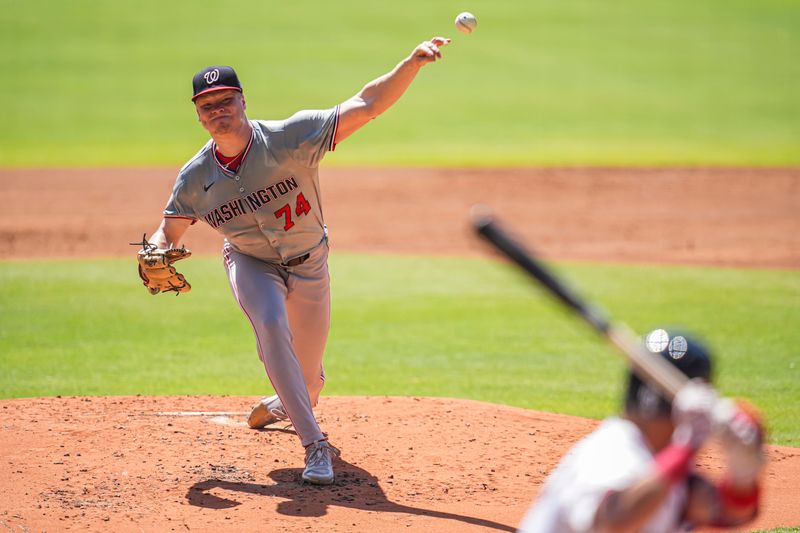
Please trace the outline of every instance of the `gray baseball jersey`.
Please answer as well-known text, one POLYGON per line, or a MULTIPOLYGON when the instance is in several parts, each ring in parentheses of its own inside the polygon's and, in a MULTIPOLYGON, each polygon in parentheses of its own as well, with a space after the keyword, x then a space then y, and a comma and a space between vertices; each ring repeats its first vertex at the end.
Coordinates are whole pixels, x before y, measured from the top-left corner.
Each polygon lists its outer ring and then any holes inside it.
POLYGON ((204 221, 222 234, 234 250, 265 261, 281 263, 306 253, 320 243, 326 235, 319 191, 318 165, 325 153, 333 149, 338 116, 338 106, 329 110, 302 111, 283 121, 251 121, 253 133, 238 172, 230 172, 216 157, 212 140, 208 142, 180 171, 171 197, 164 211, 165 217, 181 217, 204 221))
POLYGON ((225 237, 224 262, 233 294, 254 329, 258 351, 270 381, 304 446, 325 438, 312 412, 325 381, 322 360, 330 323, 330 299, 326 231, 321 205, 318 164, 326 152, 333 149, 339 114, 338 106, 329 110, 300 112, 283 121, 251 121, 252 135, 238 168, 231 172, 217 157, 213 142, 209 141, 180 171, 171 197, 164 211, 164 217, 179 217, 205 221, 225 237))

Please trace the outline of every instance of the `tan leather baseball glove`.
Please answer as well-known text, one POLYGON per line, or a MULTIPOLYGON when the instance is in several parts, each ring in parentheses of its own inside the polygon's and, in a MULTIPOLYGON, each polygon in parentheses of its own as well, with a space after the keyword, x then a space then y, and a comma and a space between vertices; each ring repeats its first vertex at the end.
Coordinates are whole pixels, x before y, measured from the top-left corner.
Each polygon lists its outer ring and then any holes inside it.
POLYGON ((163 292, 173 292, 177 294, 190 291, 191 287, 183 275, 176 271, 172 264, 179 260, 191 257, 191 252, 184 247, 167 249, 158 249, 156 245, 149 243, 143 238, 142 248, 137 254, 139 276, 149 291, 153 295, 163 292))

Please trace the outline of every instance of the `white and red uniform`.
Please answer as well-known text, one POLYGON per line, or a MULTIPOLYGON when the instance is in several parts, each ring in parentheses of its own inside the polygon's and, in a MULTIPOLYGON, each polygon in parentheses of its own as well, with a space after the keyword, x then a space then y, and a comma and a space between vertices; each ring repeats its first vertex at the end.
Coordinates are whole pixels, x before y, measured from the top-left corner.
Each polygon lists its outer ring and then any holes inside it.
POLYGON ((324 383, 322 360, 330 324, 330 303, 327 231, 322 213, 318 166, 324 155, 333 148, 340 110, 338 106, 327 110, 302 111, 283 121, 251 121, 252 135, 247 148, 235 161, 223 162, 211 140, 180 171, 163 216, 204 221, 224 236, 224 261, 233 294, 254 329, 259 354, 271 383, 304 446, 324 438, 312 411, 317 402, 324 383))
MULTIPOLYGON (((528 533, 574 533, 591 531, 598 507, 608 493, 626 488, 653 468, 654 456, 638 427, 630 421, 620 418, 608 418, 596 430, 576 444, 566 455, 547 479, 536 500, 522 521, 518 531, 528 533)), ((687 482, 683 481, 672 486, 667 498, 651 519, 639 530, 645 533, 660 533, 681 531, 682 519, 688 496, 687 482)))

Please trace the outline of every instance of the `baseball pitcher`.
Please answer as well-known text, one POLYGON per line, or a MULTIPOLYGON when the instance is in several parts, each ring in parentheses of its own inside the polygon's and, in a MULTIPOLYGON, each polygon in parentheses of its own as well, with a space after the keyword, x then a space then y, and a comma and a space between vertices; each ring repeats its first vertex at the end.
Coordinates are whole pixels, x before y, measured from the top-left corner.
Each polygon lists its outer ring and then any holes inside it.
POLYGON ((174 258, 188 257, 188 251, 179 245, 188 227, 200 220, 224 235, 223 259, 232 293, 254 330, 258 354, 276 395, 257 402, 247 420, 251 428, 260 428, 282 419, 291 421, 305 450, 304 481, 315 484, 331 484, 334 480, 332 458, 340 452, 327 442, 313 413, 325 381, 323 358, 330 322, 330 305, 327 230, 323 216, 318 169, 323 156, 367 123, 387 110, 402 96, 423 66, 441 58, 441 48, 451 40, 437 36, 420 44, 391 71, 365 85, 355 96, 330 109, 301 111, 284 120, 250 120, 246 113, 246 101, 238 76, 230 66, 210 66, 194 75, 192 100, 200 122, 212 138, 181 168, 158 229, 143 244, 139 254, 140 276, 150 292, 187 292, 191 286, 171 265, 174 258))

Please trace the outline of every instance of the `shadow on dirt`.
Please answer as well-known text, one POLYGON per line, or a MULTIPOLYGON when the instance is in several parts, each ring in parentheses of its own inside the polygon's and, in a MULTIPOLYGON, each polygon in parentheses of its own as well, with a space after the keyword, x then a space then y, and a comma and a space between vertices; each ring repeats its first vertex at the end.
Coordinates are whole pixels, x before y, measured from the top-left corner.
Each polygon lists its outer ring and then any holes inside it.
POLYGON ((189 488, 186 497, 191 505, 213 509, 226 509, 238 506, 242 503, 232 498, 224 498, 209 492, 215 489, 279 498, 277 513, 290 516, 317 517, 326 515, 329 506, 337 506, 370 511, 419 515, 465 523, 498 530, 514 532, 515 527, 479 518, 398 504, 389 500, 374 475, 361 468, 340 459, 336 464, 336 480, 333 485, 325 487, 303 484, 300 480, 301 468, 287 468, 274 470, 267 475, 276 483, 267 485, 240 481, 209 479, 196 483, 189 488))

